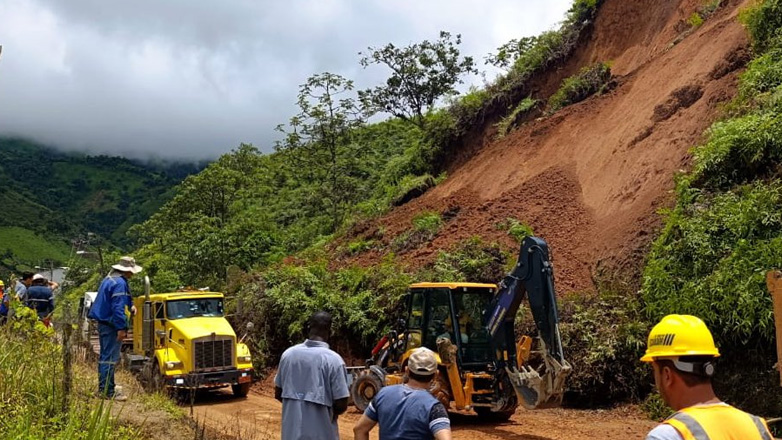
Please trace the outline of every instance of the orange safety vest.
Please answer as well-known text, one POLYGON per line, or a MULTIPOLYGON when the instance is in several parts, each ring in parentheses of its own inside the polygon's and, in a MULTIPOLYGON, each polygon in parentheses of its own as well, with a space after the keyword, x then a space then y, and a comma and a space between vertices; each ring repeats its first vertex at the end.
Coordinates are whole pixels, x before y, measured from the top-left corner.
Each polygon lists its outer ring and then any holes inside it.
POLYGON ((761 418, 742 411, 729 405, 719 403, 711 405, 699 405, 683 409, 662 422, 675 428, 685 440, 773 440, 765 421, 761 418))

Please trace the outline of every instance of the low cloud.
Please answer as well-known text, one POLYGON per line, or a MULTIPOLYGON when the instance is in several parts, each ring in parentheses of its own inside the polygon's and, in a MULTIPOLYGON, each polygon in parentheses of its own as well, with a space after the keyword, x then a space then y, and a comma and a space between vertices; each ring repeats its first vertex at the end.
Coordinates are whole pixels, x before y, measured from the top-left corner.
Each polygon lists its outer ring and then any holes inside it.
POLYGON ((379 1, 319 0, 295 0, 288 2, 263 2, 248 0, 213 2, 185 0, 114 2, 99 0, 4 0, 0 5, 0 44, 4 45, 0 65, 0 134, 30 138, 63 149, 122 155, 136 158, 211 159, 246 141, 270 152, 276 135, 273 128, 294 114, 298 85, 312 74, 328 71, 354 79, 360 88, 382 82, 386 73, 380 67, 363 70, 358 64, 358 51, 390 42, 400 45, 436 38, 440 29, 462 34, 462 52, 482 62, 483 56, 509 39, 539 33, 556 25, 563 17, 571 0, 538 1, 418 0, 379 1))

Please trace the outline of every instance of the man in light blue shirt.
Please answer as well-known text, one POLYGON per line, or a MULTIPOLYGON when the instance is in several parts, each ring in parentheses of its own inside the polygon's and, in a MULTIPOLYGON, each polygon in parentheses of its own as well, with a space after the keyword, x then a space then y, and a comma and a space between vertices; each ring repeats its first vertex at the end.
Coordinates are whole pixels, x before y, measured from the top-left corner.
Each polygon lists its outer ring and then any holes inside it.
POLYGON ((309 320, 309 338, 302 343, 288 348, 282 355, 275 381, 275 398, 282 402, 282 440, 339 439, 337 419, 347 408, 349 392, 347 384, 347 371, 343 359, 329 348, 328 342, 331 330, 331 314, 322 311, 314 313, 309 320))
POLYGON ((34 274, 30 272, 24 272, 21 276, 17 281, 15 287, 15 294, 17 299, 23 302, 26 301, 27 290, 31 285, 34 274))

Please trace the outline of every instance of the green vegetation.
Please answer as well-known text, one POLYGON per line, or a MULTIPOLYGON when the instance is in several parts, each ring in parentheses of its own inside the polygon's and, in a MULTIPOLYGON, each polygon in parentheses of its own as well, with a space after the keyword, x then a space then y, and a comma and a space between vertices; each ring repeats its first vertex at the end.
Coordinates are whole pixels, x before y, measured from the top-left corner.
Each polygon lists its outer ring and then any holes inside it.
POLYGON ((240 319, 251 320, 257 324, 250 343, 254 345, 254 359, 258 367, 266 367, 274 364, 283 350, 304 336, 303 330, 307 319, 314 311, 323 310, 331 312, 333 317, 334 345, 343 348, 345 353, 352 353, 357 356, 366 356, 365 348, 375 343, 377 338, 387 330, 399 304, 399 300, 413 278, 389 261, 368 268, 352 267, 335 271, 328 270, 326 258, 321 255, 300 264, 282 264, 272 266, 256 275, 253 282, 242 285, 237 295, 243 302, 243 314, 240 319))
POLYGON ((403 252, 415 248, 424 243, 431 241, 437 234, 442 223, 442 219, 439 213, 432 212, 421 212, 412 219, 412 228, 396 236, 391 243, 391 249, 395 252, 403 252))
POLYGON ((28 229, 17 227, 0 227, 0 265, 21 270, 29 270, 44 259, 51 259, 60 262, 67 262, 69 255, 69 246, 63 241, 53 241, 28 229))
POLYGON ((582 68, 579 73, 565 79, 556 93, 549 98, 548 105, 548 112, 553 113, 569 105, 582 101, 592 95, 598 93, 602 93, 611 76, 610 66, 606 63, 596 63, 594 65, 582 68))
POLYGON ((365 68, 373 64, 386 65, 392 72, 385 85, 363 91, 360 95, 363 102, 374 112, 387 112, 400 119, 411 122, 423 129, 428 121, 424 116, 432 111, 438 100, 456 94, 455 85, 462 83, 461 77, 467 73, 475 73, 473 57, 460 57, 458 46, 462 42, 459 34, 452 42, 450 33, 441 31, 437 41, 431 42, 427 40, 400 48, 391 43, 381 48, 368 48, 368 54, 362 56, 360 63, 365 68))
POLYGON ((568 380, 568 401, 575 405, 591 407, 610 404, 614 402, 639 398, 654 384, 648 366, 639 362, 646 345, 646 338, 650 328, 633 301, 629 300, 626 293, 611 293, 605 286, 599 286, 601 293, 598 297, 571 295, 561 300, 563 320, 561 327, 563 345, 567 348, 568 358, 572 365, 576 366, 568 380))
POLYGON ((54 260, 55 264, 64 264, 68 254, 66 243, 89 232, 95 233, 109 245, 127 245, 129 241, 125 234, 130 225, 143 221, 163 204, 171 195, 171 188, 186 175, 198 170, 197 165, 142 164, 121 158, 62 153, 30 142, 12 138, 0 138, 0 204, 5 215, 0 216, 2 262, 0 266, 0 275, 4 276, 9 271, 20 271, 47 260, 54 260))
POLYGON ((496 225, 497 229, 503 230, 507 231, 508 235, 512 237, 520 243, 525 238, 530 236, 534 236, 533 229, 528 225, 523 223, 516 219, 512 218, 509 218, 504 221, 500 222, 496 225))
POLYGON ((488 244, 476 236, 456 245, 452 248, 445 251, 440 251, 431 271, 426 269, 419 274, 419 280, 431 279, 445 282, 454 281, 463 281, 495 283, 505 275, 509 257, 496 243, 488 244))
POLYGON ((3 374, 0 384, 0 410, 4 416, 0 418, 0 430, 4 438, 25 439, 82 439, 86 440, 109 439, 138 439, 138 433, 132 428, 119 425, 111 415, 111 403, 90 397, 94 380, 82 378, 72 381, 77 387, 67 397, 63 387, 62 346, 52 336, 52 330, 43 327, 32 310, 21 306, 17 309, 17 318, 8 325, 0 327, 0 370, 3 374), (65 397, 71 400, 69 404, 63 404, 65 397))
POLYGON ((703 318, 712 331, 723 354, 723 368, 728 373, 718 379, 728 396, 743 402, 747 409, 765 414, 777 413, 782 406, 782 401, 762 396, 758 391, 773 386, 773 375, 759 374, 751 378, 744 377, 740 392, 727 384, 737 384, 736 376, 747 369, 737 365, 747 362, 747 352, 754 353, 753 361, 756 365, 773 364, 773 326, 771 300, 766 291, 765 272, 782 266, 782 184, 779 166, 782 155, 782 115, 777 97, 782 83, 781 40, 774 37, 779 34, 782 1, 766 0, 742 14, 757 52, 757 57, 742 76, 734 117, 714 124, 709 131, 707 143, 694 149, 694 166, 692 172, 679 178, 676 186, 677 204, 666 214, 665 226, 652 248, 643 275, 642 297, 648 320, 655 321, 668 313, 689 313, 703 318))
POLYGON ((691 28, 698 28, 703 24, 704 20, 704 18, 697 12, 693 12, 687 21, 691 28))
POLYGON ((538 106, 541 101, 528 97, 519 102, 519 104, 509 114, 502 118, 500 122, 496 124, 497 130, 497 136, 500 138, 508 134, 519 120, 538 106))

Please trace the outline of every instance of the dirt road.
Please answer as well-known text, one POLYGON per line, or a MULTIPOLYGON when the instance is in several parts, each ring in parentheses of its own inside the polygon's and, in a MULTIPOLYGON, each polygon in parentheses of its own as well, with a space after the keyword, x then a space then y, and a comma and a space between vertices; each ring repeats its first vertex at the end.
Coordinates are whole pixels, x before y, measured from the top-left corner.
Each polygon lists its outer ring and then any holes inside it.
MULTIPOLYGON (((452 415, 453 438, 457 440, 487 440, 500 439, 523 440, 580 440, 584 438, 599 438, 608 440, 642 439, 654 423, 643 419, 630 408, 607 411, 587 411, 562 409, 531 411, 519 410, 509 422, 497 425, 478 424, 474 415, 452 415)), ((228 392, 222 391, 201 396, 193 409, 193 415, 200 423, 225 434, 244 440, 279 439, 281 405, 270 396, 252 393, 245 399, 236 399, 228 392)), ((339 420, 341 439, 352 439, 352 427, 359 417, 359 413, 352 407, 339 420)), ((373 430, 372 439, 377 439, 377 430, 373 430)))

